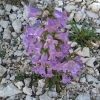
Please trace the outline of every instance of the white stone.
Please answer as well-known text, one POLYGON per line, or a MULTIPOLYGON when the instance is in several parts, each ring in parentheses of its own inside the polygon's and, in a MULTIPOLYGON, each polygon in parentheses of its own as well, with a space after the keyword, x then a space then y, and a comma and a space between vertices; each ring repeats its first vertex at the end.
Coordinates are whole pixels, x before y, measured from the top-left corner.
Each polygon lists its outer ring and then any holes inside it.
POLYGON ((6 28, 8 27, 9 21, 5 21, 1 20, 0 23, 1 27, 6 28))
POLYGON ((83 16, 82 12, 80 11, 78 11, 75 15, 74 19, 75 19, 76 22, 79 22, 83 16))
POLYGON ((75 2, 82 2, 82 0, 75 0, 75 2))
POLYGON ((2 77, 5 73, 7 70, 6 68, 1 65, 0 66, 0 77, 2 77))
POLYGON ((0 14, 1 16, 4 15, 4 10, 1 10, 0 8, 0 14))
POLYGON ((26 94, 31 96, 32 94, 32 89, 27 87, 26 85, 23 89, 23 92, 26 94))
POLYGON ((89 75, 86 75, 86 78, 88 82, 93 82, 98 83, 99 81, 91 75, 87 74, 89 75))
POLYGON ((13 11, 15 11, 19 10, 19 8, 13 5, 12 8, 13 11))
POLYGON ((5 100, 15 100, 15 95, 11 96, 5 100))
POLYGON ((78 44, 76 42, 72 42, 71 45, 71 47, 74 47, 78 44))
POLYGON ((23 15, 21 14, 19 14, 17 15, 18 19, 21 19, 23 15))
POLYGON ((62 8, 60 7, 55 7, 55 10, 57 10, 61 12, 62 12, 62 8))
POLYGON ((80 78, 80 82, 82 83, 86 82, 86 78, 84 77, 82 78, 80 78))
POLYGON ((90 4, 88 8, 92 10, 94 12, 99 12, 100 8, 100 3, 94 3, 90 4))
POLYGON ((59 7, 60 6, 64 5, 62 4, 64 3, 60 0, 58 2, 59 7))
POLYGON ((10 14, 9 17, 11 21, 13 21, 17 18, 16 14, 10 14))
POLYGON ((97 92, 98 94, 98 89, 94 88, 93 87, 92 92, 96 94, 97 92))
POLYGON ((37 87, 37 90, 36 95, 38 95, 42 94, 42 88, 41 87, 37 87))
POLYGON ((81 93, 83 94, 79 94, 75 100, 91 100, 90 97, 90 95, 86 93, 81 93))
POLYGON ((11 31, 9 29, 5 29, 3 35, 3 39, 11 39, 11 31))
POLYGON ((10 96, 21 93, 21 91, 17 88, 11 83, 12 84, 10 84, 1 91, 0 92, 0 97, 6 97, 10 96))
POLYGON ((27 95, 25 100, 35 100, 37 99, 32 97, 28 95, 27 95))
POLYGON ((19 81, 20 82, 16 82, 15 85, 20 89, 22 89, 22 86, 24 86, 23 82, 19 81))
POLYGON ((86 65, 94 68, 94 63, 96 59, 97 58, 93 57, 89 59, 86 63, 86 65))
POLYGON ((26 21, 28 17, 28 10, 26 5, 24 5, 23 17, 26 21))
POLYGON ((86 58, 82 57, 81 58, 83 64, 87 62, 89 59, 90 58, 86 58))
POLYGON ((6 4, 5 10, 9 12, 11 11, 12 6, 10 4, 6 4))
POLYGON ((68 12, 72 12, 70 11, 75 10, 77 9, 77 6, 73 5, 68 5, 63 8, 68 12))
POLYGON ((97 14, 90 11, 86 11, 87 16, 91 18, 99 18, 99 16, 97 14))
POLYGON ((12 23, 12 25, 16 33, 20 33, 21 31, 22 25, 21 20, 17 19, 12 23))
POLYGON ((52 98, 51 98, 47 95, 47 91, 46 93, 40 96, 39 97, 40 100, 52 100, 52 98))
POLYGON ((0 28, 0 32, 4 31, 3 30, 1 26, 0 28))
POLYGON ((87 68, 89 74, 94 74, 94 69, 91 67, 92 68, 88 67, 87 68))
POLYGON ((32 78, 28 78, 24 79, 25 86, 29 86, 31 79, 32 78))
POLYGON ((2 59, 0 57, 0 65, 2 63, 2 59))
POLYGON ((81 52, 81 47, 80 47, 76 49, 75 52, 77 54, 80 56, 86 57, 90 57, 90 52, 88 47, 84 47, 82 51, 81 52))
POLYGON ((47 93, 49 97, 57 97, 57 92, 52 91, 48 91, 47 93))
POLYGON ((15 79, 15 75, 12 75, 10 78, 10 80, 14 81, 15 79))
POLYGON ((12 32, 11 34, 15 39, 17 36, 16 32, 12 32))
POLYGON ((74 14, 77 12, 73 11, 72 11, 68 18, 68 21, 72 21, 74 17, 74 14))
POLYGON ((38 86, 42 88, 43 88, 45 84, 43 79, 39 80, 38 81, 38 86))
POLYGON ((23 54, 23 52, 21 51, 16 50, 18 51, 14 52, 14 56, 22 56, 23 54))

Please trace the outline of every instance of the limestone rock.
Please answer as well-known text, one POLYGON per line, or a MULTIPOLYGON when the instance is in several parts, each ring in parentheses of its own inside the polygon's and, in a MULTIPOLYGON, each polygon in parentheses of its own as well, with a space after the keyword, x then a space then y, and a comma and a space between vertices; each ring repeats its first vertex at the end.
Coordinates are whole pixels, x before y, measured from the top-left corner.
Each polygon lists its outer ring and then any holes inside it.
POLYGON ((10 96, 21 93, 21 91, 17 88, 11 83, 12 84, 10 84, 1 91, 0 92, 0 97, 6 97, 10 96))

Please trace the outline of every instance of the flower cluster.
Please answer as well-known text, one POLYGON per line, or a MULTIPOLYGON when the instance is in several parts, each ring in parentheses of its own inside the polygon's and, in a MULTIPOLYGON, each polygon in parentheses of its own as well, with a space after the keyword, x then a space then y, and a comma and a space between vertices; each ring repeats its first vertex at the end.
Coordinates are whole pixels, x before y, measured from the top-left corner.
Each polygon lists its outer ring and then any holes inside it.
POLYGON ((70 48, 71 48, 70 44, 68 44, 69 39, 68 36, 68 31, 66 31, 66 23, 68 18, 65 12, 61 12, 56 10, 51 14, 47 16, 42 16, 44 17, 39 18, 43 13, 40 11, 34 8, 29 5, 28 8, 28 21, 31 17, 36 18, 37 18, 36 22, 32 25, 26 25, 26 33, 25 31, 23 40, 27 54, 31 57, 29 58, 33 64, 32 71, 33 71, 37 74, 40 74, 42 77, 47 78, 51 78, 56 75, 59 75, 61 79, 60 82, 65 83, 70 82, 71 78, 72 78, 76 77, 79 71, 82 66, 82 63, 79 56, 73 56, 69 58, 71 59, 66 59, 68 58, 70 54, 69 53, 70 48))

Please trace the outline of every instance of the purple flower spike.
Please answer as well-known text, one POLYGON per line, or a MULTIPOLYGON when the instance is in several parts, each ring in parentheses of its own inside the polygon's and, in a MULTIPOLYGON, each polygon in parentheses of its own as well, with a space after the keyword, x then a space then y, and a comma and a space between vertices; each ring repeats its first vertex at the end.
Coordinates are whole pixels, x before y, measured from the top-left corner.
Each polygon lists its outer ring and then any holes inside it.
POLYGON ((28 7, 28 18, 32 17, 36 17, 36 16, 41 14, 41 12, 35 8, 31 7, 30 3, 28 7))

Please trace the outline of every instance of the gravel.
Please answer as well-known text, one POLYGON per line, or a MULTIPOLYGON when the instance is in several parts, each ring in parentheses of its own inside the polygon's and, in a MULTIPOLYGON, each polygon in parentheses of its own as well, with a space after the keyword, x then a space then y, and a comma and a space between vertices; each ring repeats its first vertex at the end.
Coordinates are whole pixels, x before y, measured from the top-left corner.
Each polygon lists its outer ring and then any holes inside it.
MULTIPOLYGON (((93 51, 89 50, 89 48, 88 47, 84 47, 82 51, 80 47, 75 50, 73 49, 69 52, 71 53, 74 52, 78 55, 80 55, 83 63, 84 64, 82 69, 79 75, 76 79, 72 80, 72 82, 66 85, 60 94, 57 93, 55 88, 53 87, 52 91, 47 88, 44 89, 45 84, 43 79, 39 79, 37 85, 33 85, 34 79, 34 75, 32 75, 30 61, 29 61, 27 56, 26 55, 26 50, 25 52, 22 38, 23 40, 23 34, 25 30, 26 21, 28 12, 27 11, 27 7, 25 3, 23 2, 22 1, 21 6, 17 5, 12 5, 8 4, 4 5, 4 2, 1 0, 0 3, 0 54, 0 100, 16 100, 20 98, 22 100, 38 100, 36 99, 43 100, 73 100, 74 97, 75 99, 76 100, 90 100, 94 99, 95 100, 99 100, 100 98, 100 46, 100 41, 96 43, 92 43, 93 45, 93 51), (16 81, 16 75, 19 80, 16 81), (18 76, 19 72, 23 73, 18 76), (6 16, 3 16, 5 12, 6 16), (4 6, 5 6, 5 10, 4 11, 4 6), (1 52, 2 49, 2 54, 1 52)), ((46 8, 48 4, 50 6, 53 2, 52 7, 53 5, 56 10, 62 11, 64 7, 64 9, 68 14, 68 20, 70 21, 74 20, 78 22, 82 23, 84 19, 87 19, 87 26, 90 25, 94 25, 95 22, 95 25, 96 31, 100 33, 100 1, 98 0, 64 0, 64 6, 62 0, 33 0, 29 0, 33 5, 38 7, 40 9, 44 10, 44 15, 50 13, 44 8, 46 8)), ((74 48, 75 47, 79 45, 75 42, 74 42, 70 45, 74 48)), ((37 20, 34 18, 30 19, 33 23, 37 20)), ((67 28, 70 32, 71 27, 69 24, 67 28)), ((82 26, 78 26, 79 28, 82 26)))

